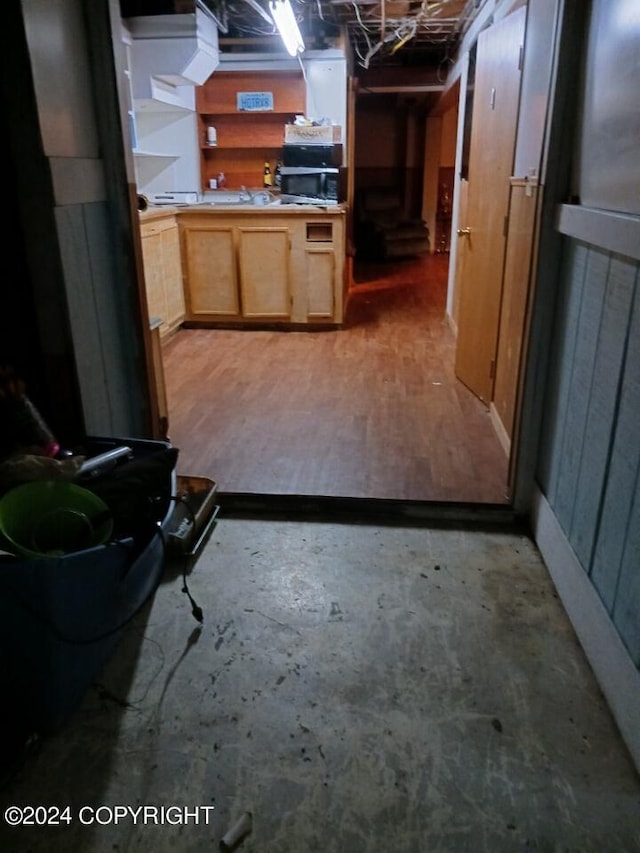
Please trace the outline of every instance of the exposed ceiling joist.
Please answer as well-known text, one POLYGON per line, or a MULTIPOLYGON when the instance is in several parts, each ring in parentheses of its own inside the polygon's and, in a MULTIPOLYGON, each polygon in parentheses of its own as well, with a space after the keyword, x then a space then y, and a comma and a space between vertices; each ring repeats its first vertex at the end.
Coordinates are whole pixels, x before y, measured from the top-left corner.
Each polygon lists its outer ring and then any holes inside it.
MULTIPOLYGON (((336 45, 340 39, 348 38, 357 65, 363 68, 386 66, 436 67, 452 59, 462 37, 483 7, 500 0, 290 0, 307 46, 312 49, 322 49, 336 45)), ((234 52, 242 51, 241 42, 245 41, 251 51, 260 39, 261 48, 277 52, 281 45, 269 9, 269 0, 121 0, 121 4, 136 7, 138 14, 155 14, 184 11, 197 3, 206 7, 218 23, 223 50, 234 52)))

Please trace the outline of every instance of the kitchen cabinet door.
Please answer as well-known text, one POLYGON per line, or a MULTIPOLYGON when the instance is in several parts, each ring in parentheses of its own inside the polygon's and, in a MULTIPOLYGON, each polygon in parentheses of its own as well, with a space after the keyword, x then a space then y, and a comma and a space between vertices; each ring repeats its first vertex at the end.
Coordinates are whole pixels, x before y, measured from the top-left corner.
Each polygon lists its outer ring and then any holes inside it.
POLYGON ((236 317, 240 314, 239 293, 237 277, 233 227, 225 225, 214 226, 208 225, 185 225, 183 232, 187 280, 187 316, 189 320, 207 319, 211 317, 236 317))
POLYGON ((336 262, 335 251, 331 248, 315 248, 306 250, 307 266, 307 319, 312 320, 316 319, 321 320, 333 319, 335 313, 336 269, 336 262))
POLYGON ((141 236, 145 283, 149 319, 152 321, 156 319, 160 320, 161 324, 160 328, 161 332, 166 325, 166 307, 164 285, 164 274, 162 244, 162 233, 157 224, 153 223, 143 227, 141 236))
POLYGON ((162 245, 162 256, 164 287, 164 295, 167 331, 173 331, 183 322, 185 315, 185 304, 179 234, 177 223, 174 222, 171 227, 161 231, 162 245))
POLYGON ((141 237, 148 311, 150 321, 160 319, 159 333, 162 338, 173 331, 183 322, 185 314, 182 269, 178 227, 174 216, 142 224, 141 237))
POLYGON ((280 320, 290 318, 292 304, 289 267, 290 246, 291 242, 289 229, 284 226, 266 226, 262 227, 238 227, 238 254, 240 274, 241 309, 243 317, 250 319, 258 318, 280 320))

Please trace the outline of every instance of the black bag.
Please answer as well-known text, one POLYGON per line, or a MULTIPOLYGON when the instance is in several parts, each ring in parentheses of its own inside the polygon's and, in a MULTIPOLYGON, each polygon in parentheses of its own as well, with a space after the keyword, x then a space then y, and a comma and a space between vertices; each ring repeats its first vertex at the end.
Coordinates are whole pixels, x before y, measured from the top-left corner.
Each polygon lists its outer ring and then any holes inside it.
POLYGON ((173 446, 140 457, 131 459, 119 465, 106 474, 94 480, 83 481, 82 486, 90 490, 102 499, 110 510, 113 518, 113 538, 120 539, 146 534, 166 517, 172 496, 172 472, 176 466, 179 450, 173 446))

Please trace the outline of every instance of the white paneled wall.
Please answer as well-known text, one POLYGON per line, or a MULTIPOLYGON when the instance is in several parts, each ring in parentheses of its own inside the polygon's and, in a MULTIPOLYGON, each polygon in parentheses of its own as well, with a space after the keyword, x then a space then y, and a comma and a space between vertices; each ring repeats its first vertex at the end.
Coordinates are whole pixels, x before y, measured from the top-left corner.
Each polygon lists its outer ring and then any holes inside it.
POLYGON ((636 0, 594 0, 588 44, 587 69, 580 147, 578 197, 585 206, 640 215, 640 110, 638 106, 640 79, 640 2, 636 0))
POLYGON ((329 118, 332 123, 342 127, 342 142, 344 146, 346 139, 347 105, 347 75, 345 58, 333 56, 336 51, 327 51, 328 58, 316 58, 304 61, 305 72, 307 85, 307 111, 310 117, 318 119, 324 117, 329 118))

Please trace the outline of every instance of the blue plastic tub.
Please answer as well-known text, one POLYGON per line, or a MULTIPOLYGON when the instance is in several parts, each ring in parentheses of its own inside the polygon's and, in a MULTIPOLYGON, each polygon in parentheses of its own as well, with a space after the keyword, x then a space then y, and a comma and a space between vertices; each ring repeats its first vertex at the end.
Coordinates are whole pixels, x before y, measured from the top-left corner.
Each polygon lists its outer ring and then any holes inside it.
MULTIPOLYGON (((171 519, 173 503, 168 499, 164 518, 155 530, 140 540, 126 539, 60 557, 4 560, 0 563, 0 635, 2 668, 7 682, 4 713, 35 732, 53 733, 64 725, 79 705, 86 691, 113 653, 125 625, 145 603, 156 589, 165 567, 165 547, 162 533, 171 519)), ((132 449, 135 457, 171 446, 162 442, 134 440, 91 439, 91 447, 96 454, 124 442, 132 449)), ((172 483, 166 492, 173 495, 172 483)))

